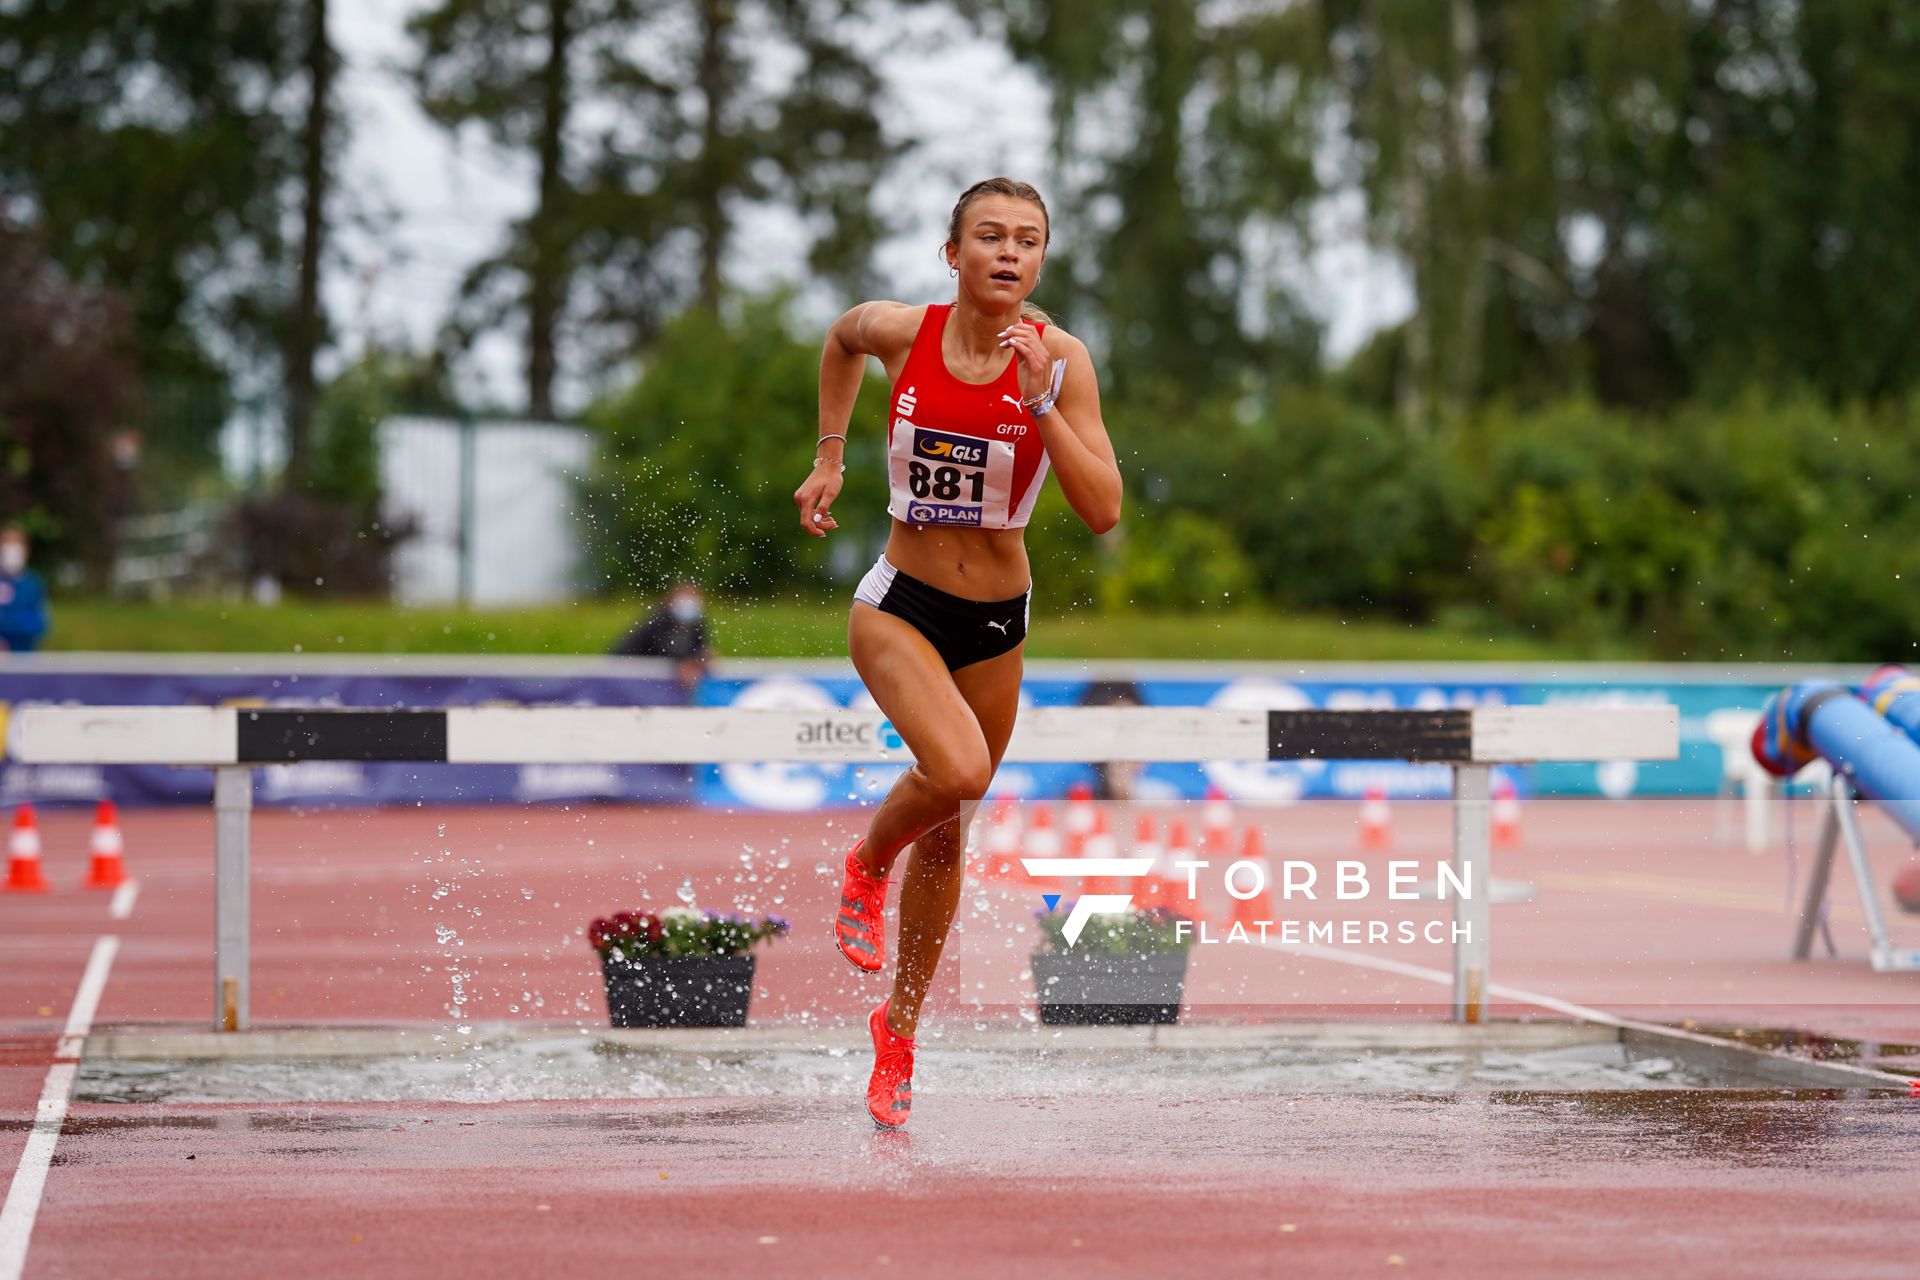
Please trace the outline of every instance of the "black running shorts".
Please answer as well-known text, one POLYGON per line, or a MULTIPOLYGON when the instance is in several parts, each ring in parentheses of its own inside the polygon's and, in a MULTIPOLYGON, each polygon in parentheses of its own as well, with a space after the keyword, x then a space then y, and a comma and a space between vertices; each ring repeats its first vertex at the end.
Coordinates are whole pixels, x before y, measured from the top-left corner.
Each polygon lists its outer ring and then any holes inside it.
POLYGON ((950 671, 1003 655, 1021 644, 1027 632, 1030 591, 1009 599, 987 602, 966 599, 941 590, 898 570, 883 555, 862 581, 854 599, 905 620, 930 641, 950 671))

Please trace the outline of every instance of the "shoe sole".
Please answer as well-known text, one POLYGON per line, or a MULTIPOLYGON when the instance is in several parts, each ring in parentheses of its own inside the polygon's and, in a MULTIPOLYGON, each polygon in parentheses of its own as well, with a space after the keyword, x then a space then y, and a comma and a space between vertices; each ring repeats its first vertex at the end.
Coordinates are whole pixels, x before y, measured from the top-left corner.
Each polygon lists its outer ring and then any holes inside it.
POLYGON ((884 956, 880 957, 878 961, 869 967, 843 946, 837 934, 835 935, 836 948, 855 968, 863 972, 872 973, 879 972, 884 966, 884 956))

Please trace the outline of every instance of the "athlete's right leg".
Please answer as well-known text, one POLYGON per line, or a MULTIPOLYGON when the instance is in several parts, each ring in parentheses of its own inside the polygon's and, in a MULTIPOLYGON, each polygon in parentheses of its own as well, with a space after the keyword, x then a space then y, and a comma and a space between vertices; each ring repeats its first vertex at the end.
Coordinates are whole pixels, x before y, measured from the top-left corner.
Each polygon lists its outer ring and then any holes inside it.
POLYGON ((966 816, 986 793, 994 765, 981 726, 931 642, 906 621, 864 604, 855 604, 849 624, 849 645, 853 663, 870 693, 914 756, 914 764, 903 774, 873 816, 861 858, 874 877, 885 878, 902 849, 939 824, 966 816))
MULTIPOLYGON (((990 785, 994 762, 979 720, 931 643, 905 620, 858 602, 849 621, 850 656, 871 694, 915 758, 875 814, 863 846, 866 875, 850 855, 835 934, 844 953, 861 968, 879 968, 882 960, 884 886, 872 878, 884 879, 901 852, 923 836, 938 842, 937 832, 952 833, 944 864, 929 877, 915 853, 916 916, 922 927, 909 930, 907 909, 903 904, 902 943, 913 962, 906 986, 917 1006, 945 938, 924 937, 933 915, 942 934, 957 900, 962 869, 957 846, 972 810, 990 785)), ((905 1034, 892 1024, 900 1020, 892 1006, 903 988, 897 979, 894 995, 871 1011, 868 1022, 876 1056, 865 1094, 870 1116, 884 1128, 897 1128, 907 1121, 912 1104, 913 1014, 908 1015, 905 1034)))

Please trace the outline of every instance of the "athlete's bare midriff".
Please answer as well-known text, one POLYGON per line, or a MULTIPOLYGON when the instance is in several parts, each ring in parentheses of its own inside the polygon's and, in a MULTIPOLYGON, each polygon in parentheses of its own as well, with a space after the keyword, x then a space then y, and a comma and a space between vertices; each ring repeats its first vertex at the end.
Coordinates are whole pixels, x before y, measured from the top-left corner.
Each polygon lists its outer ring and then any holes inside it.
POLYGON ((894 519, 885 553, 896 568, 938 589, 966 599, 984 601, 1006 600, 1027 591, 1031 574, 1022 529, 986 530, 927 525, 917 526, 894 519))

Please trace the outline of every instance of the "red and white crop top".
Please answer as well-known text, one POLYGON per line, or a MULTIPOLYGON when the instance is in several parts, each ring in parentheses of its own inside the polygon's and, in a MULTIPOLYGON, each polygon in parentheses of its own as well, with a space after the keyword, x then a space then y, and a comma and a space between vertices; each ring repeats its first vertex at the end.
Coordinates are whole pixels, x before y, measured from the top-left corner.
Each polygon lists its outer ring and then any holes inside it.
POLYGON ((889 515, 914 525, 950 525, 994 529, 1017 529, 1026 526, 1049 466, 1037 421, 1020 405, 1021 390, 1014 360, 991 384, 967 383, 949 372, 942 353, 942 335, 952 304, 930 304, 891 395, 888 441, 889 515))

